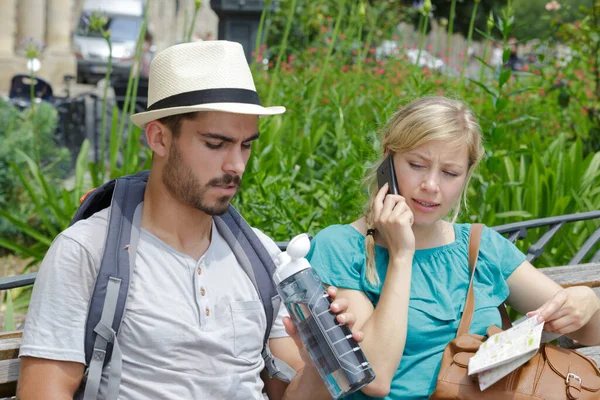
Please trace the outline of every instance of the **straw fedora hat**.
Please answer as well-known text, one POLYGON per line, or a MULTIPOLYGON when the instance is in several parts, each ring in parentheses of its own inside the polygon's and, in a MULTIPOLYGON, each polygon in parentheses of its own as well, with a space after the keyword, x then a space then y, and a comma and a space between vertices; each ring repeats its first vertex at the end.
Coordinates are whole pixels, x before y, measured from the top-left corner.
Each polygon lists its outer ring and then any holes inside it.
POLYGON ((150 65, 147 111, 131 115, 132 122, 143 129, 148 122, 172 115, 200 111, 216 111, 263 116, 284 113, 285 106, 262 107, 241 43, 226 41, 205 41, 174 45, 157 54, 150 65))

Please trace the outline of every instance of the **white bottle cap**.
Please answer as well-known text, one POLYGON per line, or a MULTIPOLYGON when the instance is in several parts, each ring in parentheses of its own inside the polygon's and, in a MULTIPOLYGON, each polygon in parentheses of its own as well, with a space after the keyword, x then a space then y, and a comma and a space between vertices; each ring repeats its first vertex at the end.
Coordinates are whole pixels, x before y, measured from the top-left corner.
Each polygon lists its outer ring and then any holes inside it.
POLYGON ((288 243, 286 251, 279 254, 275 262, 278 268, 273 277, 275 284, 278 285, 284 280, 302 270, 311 268, 310 263, 304 258, 308 253, 310 249, 310 240, 307 234, 304 233, 296 236, 288 243))

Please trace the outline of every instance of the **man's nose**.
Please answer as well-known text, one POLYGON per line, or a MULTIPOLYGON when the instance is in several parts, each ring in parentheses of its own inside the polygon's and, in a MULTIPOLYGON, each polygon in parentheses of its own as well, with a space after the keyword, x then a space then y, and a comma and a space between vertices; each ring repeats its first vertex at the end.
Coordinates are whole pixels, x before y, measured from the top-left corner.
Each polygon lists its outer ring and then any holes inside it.
POLYGON ((232 149, 227 155, 223 165, 223 171, 232 175, 236 175, 241 177, 245 169, 246 164, 247 160, 240 149, 232 149))

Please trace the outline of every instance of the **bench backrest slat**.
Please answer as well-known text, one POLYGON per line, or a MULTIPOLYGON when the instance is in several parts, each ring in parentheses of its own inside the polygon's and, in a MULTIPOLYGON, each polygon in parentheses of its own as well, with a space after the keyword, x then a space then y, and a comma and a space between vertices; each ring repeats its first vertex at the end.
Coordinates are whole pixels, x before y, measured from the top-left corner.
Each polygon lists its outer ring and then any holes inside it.
POLYGON ((540 271, 562 286, 566 287, 578 285, 582 285, 592 287, 600 287, 600 263, 587 263, 589 264, 570 265, 568 266, 552 267, 540 269, 540 271))
POLYGON ((18 359, 0 360, 0 397, 11 396, 15 394, 16 390, 16 384, 18 379, 20 366, 20 360, 18 359))

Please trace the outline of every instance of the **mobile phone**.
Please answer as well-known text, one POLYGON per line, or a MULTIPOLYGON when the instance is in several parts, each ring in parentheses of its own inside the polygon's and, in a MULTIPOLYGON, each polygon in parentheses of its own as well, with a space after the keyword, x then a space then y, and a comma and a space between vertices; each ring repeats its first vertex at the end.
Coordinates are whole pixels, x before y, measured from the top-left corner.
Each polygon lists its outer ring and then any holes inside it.
POLYGON ((393 159, 393 153, 390 153, 383 162, 380 166, 377 171, 377 175, 378 185, 380 189, 385 183, 389 183, 388 190, 388 194, 399 194, 398 185, 395 170, 393 159))

